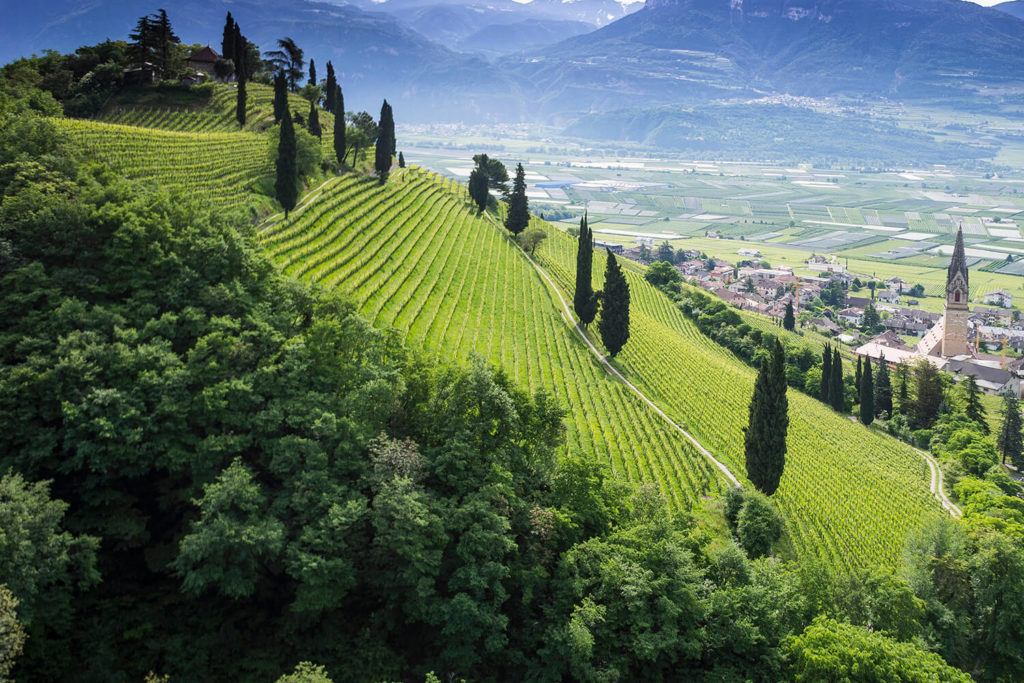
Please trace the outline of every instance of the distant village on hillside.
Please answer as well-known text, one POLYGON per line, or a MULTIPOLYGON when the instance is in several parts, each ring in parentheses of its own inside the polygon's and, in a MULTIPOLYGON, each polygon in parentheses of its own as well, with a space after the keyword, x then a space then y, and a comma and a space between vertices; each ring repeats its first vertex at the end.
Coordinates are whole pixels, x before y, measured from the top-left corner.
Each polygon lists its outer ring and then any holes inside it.
POLYGON ((896 276, 880 282, 867 277, 865 282, 850 272, 835 257, 814 254, 805 262, 813 269, 820 269, 817 275, 796 275, 790 266, 772 266, 764 261, 756 248, 739 248, 735 264, 720 258, 710 258, 698 250, 673 250, 667 244, 654 248, 653 240, 642 240, 637 247, 625 248, 620 245, 605 245, 624 256, 643 262, 671 260, 684 279, 712 293, 737 308, 782 319, 791 304, 800 328, 815 330, 853 348, 858 356, 882 357, 891 364, 912 363, 922 358, 959 378, 970 374, 986 393, 999 394, 1008 391, 1021 397, 1024 375, 1024 331, 1024 321, 1013 307, 1013 294, 1002 289, 983 294, 981 304, 967 310, 967 269, 963 262, 962 234, 958 234, 947 283, 945 314, 932 313, 916 307, 925 290, 896 276), (951 290, 954 275, 964 278, 958 291, 951 290), (956 325, 946 324, 952 307, 957 318, 956 325))

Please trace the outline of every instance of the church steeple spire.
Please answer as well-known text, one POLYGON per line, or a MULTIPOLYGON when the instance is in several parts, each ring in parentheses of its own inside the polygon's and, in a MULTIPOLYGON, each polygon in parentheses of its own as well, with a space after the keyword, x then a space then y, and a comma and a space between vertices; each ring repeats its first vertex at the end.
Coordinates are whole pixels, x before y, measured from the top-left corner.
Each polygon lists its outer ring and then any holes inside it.
POLYGON ((961 283, 957 275, 962 276, 962 284, 960 288, 966 290, 968 279, 968 271, 966 263, 963 240, 962 225, 958 229, 956 240, 951 260, 948 268, 946 289, 947 297, 957 288, 955 285, 961 283))

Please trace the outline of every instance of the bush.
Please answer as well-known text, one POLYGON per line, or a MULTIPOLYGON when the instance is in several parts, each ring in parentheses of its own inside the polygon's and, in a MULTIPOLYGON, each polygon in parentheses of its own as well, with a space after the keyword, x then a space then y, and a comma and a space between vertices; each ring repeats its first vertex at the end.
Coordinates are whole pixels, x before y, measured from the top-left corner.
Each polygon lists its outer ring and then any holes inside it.
POLYGON ((927 429, 920 429, 912 431, 913 443, 919 448, 928 449, 933 435, 933 430, 927 429))
POLYGON ((745 501, 738 515, 736 531, 740 545, 752 559, 769 555, 775 542, 780 538, 784 527, 783 520, 767 497, 757 492, 751 492, 744 495, 745 501))
POLYGON ((745 501, 743 490, 737 487, 729 487, 726 491, 722 499, 724 508, 724 514, 731 530, 735 532, 739 514, 745 501))

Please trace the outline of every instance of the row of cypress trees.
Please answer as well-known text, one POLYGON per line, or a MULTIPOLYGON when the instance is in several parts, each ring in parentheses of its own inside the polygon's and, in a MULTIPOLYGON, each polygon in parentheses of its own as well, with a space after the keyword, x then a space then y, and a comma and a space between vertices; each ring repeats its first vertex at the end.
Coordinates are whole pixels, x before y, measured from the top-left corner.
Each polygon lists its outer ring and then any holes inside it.
POLYGON ((586 213, 581 220, 578 244, 574 310, 584 329, 595 320, 600 305, 601 313, 598 329, 602 342, 612 358, 618 354, 629 339, 629 308, 630 296, 628 283, 613 253, 607 251, 604 289, 600 292, 594 292, 592 284, 593 233, 588 227, 586 213))

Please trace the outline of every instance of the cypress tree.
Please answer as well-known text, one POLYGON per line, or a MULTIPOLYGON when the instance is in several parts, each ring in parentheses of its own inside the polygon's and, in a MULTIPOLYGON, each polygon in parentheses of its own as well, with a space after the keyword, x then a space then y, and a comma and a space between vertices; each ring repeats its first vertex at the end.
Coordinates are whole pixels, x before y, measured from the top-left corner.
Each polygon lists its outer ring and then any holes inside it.
POLYGON ((845 389, 843 380, 842 361, 838 347, 833 352, 830 382, 829 381, 830 398, 829 402, 833 409, 840 412, 844 411, 845 405, 845 389))
MULTIPOLYGON (((328 60, 327 65, 327 73, 325 86, 326 102, 325 108, 330 112, 336 114, 338 113, 338 97, 336 89, 337 85, 335 73, 332 63, 328 60)), ((344 110, 342 105, 341 109, 343 114, 344 110)))
POLYGON ((508 210, 504 226, 516 236, 526 228, 529 222, 528 200, 526 194, 525 172, 521 163, 518 163, 512 192, 509 199, 508 210))
POLYGON ((784 354, 780 340, 776 340, 770 357, 762 359, 749 408, 748 426, 744 430, 745 455, 747 476, 757 489, 770 496, 777 490, 784 469, 786 448, 786 437, 789 420, 784 354))
POLYGON ((233 28, 234 33, 232 57, 235 65, 235 69, 236 77, 248 79, 251 74, 248 53, 248 40, 241 34, 239 25, 236 21, 233 28))
POLYGON ((319 119, 318 108, 314 102, 311 102, 307 125, 308 132, 312 135, 318 138, 322 138, 322 131, 319 119))
POLYGON ((862 382, 862 361, 860 355, 857 358, 857 366, 855 372, 855 387, 858 403, 860 399, 861 386, 862 382))
POLYGON ((398 167, 404 169, 406 166, 406 164, 403 152, 399 152, 398 157, 398 167))
POLYGON ((964 384, 966 395, 965 415, 973 421, 983 433, 988 434, 990 430, 987 423, 985 410, 980 401, 980 391, 974 375, 967 375, 964 384))
POLYGON ((275 192, 276 197, 284 209, 287 218, 289 212, 295 207, 298 196, 298 190, 296 166, 296 157, 297 153, 294 128, 291 116, 285 115, 281 120, 276 169, 275 192))
POLYGON ((875 380, 875 389, 874 406, 876 416, 880 416, 884 412, 887 417, 891 417, 893 410, 891 379, 888 365, 884 358, 880 355, 878 359, 878 367, 875 380))
POLYGON ((278 70, 275 74, 274 79, 274 97, 273 104, 275 123, 281 123, 284 118, 289 118, 288 113, 287 84, 286 76, 282 70, 278 70))
MULTIPOLYGON (((334 124, 333 131, 334 135, 333 142, 335 154, 340 168, 344 167, 344 160, 346 153, 346 126, 343 103, 343 97, 340 86, 334 85, 334 103, 341 103, 340 111, 334 114, 334 124)), ((328 63, 330 72, 330 63, 328 63)))
POLYGON ((391 107, 385 99, 381 111, 375 148, 375 170, 378 176, 380 184, 384 184, 388 176, 392 162, 392 154, 393 140, 388 136, 393 134, 393 120, 391 116, 391 107))
POLYGON ((826 344, 823 350, 821 369, 821 381, 819 397, 822 402, 830 405, 831 397, 831 392, 830 388, 831 378, 831 348, 826 344))
POLYGON ((222 36, 221 54, 224 59, 234 59, 235 55, 235 23, 230 11, 227 14, 222 36))
POLYGON ((246 121, 247 114, 246 109, 247 103, 246 80, 243 73, 239 78, 237 82, 236 117, 240 126, 244 126, 246 121))
POLYGON ((629 338, 629 309, 630 297, 628 284, 613 254, 607 250, 607 261, 602 299, 601 318, 598 325, 598 329, 603 343, 612 358, 618 354, 629 338))
POLYGON ((1022 438, 1022 424, 1019 403, 1016 397, 1009 392, 1004 392, 1003 401, 1000 411, 1003 419, 997 439, 997 445, 1002 455, 1002 464, 1006 464, 1008 457, 1014 465, 1019 467, 1024 465, 1024 461, 1021 456, 1024 449, 1024 438, 1022 438))
POLYGON ((586 213, 581 219, 580 230, 578 241, 576 280, 574 298, 574 310, 585 329, 596 317, 598 306, 598 300, 592 286, 592 271, 593 237, 587 223, 586 213))
POLYGON ((309 85, 317 85, 316 71, 314 59, 311 58, 309 62, 309 85))
POLYGON ((872 375, 871 362, 865 362, 859 391, 860 399, 860 421, 865 425, 869 425, 873 422, 875 413, 874 400, 875 389, 872 375))
POLYGON ((795 317, 792 302, 787 302, 785 313, 783 320, 783 328, 789 331, 793 331, 795 327, 795 317))
POLYGON ((489 196, 488 189, 488 181, 486 173, 478 166, 470 173, 468 184, 468 190, 471 198, 476 204, 481 214, 486 208, 489 196))
POLYGON ((909 399, 908 384, 908 376, 909 372, 906 363, 902 362, 897 365, 897 374, 900 381, 898 396, 900 413, 904 415, 908 415, 911 408, 909 399))

